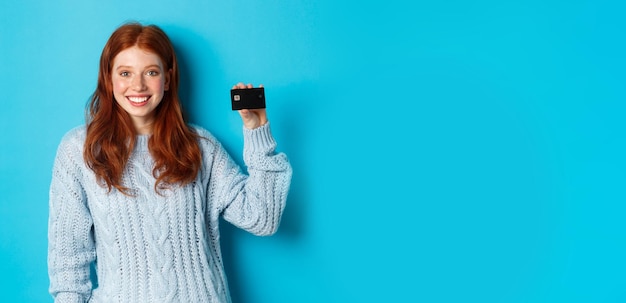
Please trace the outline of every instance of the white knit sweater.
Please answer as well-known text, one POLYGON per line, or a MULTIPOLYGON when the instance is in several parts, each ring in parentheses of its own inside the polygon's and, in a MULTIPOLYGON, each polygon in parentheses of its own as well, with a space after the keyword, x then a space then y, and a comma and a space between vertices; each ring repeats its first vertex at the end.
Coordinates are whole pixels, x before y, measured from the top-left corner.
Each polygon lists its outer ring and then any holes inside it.
POLYGON ((231 302, 220 251, 219 217, 256 235, 271 235, 277 230, 291 181, 291 167, 285 155, 274 153, 276 145, 268 124, 253 130, 244 129, 244 160, 248 169, 248 175, 244 174, 216 139, 204 129, 195 127, 199 135, 203 159, 201 170, 193 183, 161 191, 161 196, 154 191, 155 179, 152 174, 154 162, 148 149, 149 136, 138 136, 136 145, 123 174, 123 185, 131 189, 133 196, 124 195, 114 189, 109 194, 105 187, 98 185, 95 175, 83 161, 84 127, 75 128, 65 135, 58 149, 54 165, 50 193, 49 236, 48 261, 51 293, 56 302, 122 302, 126 303, 203 302, 231 302), (90 265, 95 262, 98 283, 94 290, 90 278, 90 265))

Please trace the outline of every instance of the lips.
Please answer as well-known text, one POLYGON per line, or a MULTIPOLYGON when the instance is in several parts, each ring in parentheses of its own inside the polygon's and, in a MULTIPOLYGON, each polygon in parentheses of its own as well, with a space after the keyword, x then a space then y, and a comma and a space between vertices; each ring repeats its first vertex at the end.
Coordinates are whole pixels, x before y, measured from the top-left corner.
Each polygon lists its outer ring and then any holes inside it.
POLYGON ((135 96, 129 96, 128 95, 127 100, 129 100, 131 105, 136 106, 142 106, 148 103, 148 101, 150 97, 148 96, 139 96, 141 97, 135 96))

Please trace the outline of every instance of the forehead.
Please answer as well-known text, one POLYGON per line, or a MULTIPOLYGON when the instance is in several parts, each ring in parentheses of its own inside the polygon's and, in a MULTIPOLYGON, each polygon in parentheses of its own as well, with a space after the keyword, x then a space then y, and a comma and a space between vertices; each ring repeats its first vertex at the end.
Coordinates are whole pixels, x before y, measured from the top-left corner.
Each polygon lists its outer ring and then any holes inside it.
POLYGON ((132 46, 134 47, 127 48, 118 53, 115 57, 113 61, 113 67, 122 66, 139 67, 153 65, 163 66, 159 56, 156 54, 147 50, 142 49, 136 46, 132 46))

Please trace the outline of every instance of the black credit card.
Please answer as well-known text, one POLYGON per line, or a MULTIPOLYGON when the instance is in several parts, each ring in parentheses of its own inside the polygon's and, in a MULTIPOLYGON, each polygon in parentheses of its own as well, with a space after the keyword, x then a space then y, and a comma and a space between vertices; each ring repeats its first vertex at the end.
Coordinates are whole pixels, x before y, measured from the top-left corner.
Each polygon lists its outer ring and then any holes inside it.
POLYGON ((265 97, 264 88, 260 87, 258 88, 234 89, 231 90, 231 98, 232 110, 251 109, 255 109, 266 108, 265 101, 265 97))

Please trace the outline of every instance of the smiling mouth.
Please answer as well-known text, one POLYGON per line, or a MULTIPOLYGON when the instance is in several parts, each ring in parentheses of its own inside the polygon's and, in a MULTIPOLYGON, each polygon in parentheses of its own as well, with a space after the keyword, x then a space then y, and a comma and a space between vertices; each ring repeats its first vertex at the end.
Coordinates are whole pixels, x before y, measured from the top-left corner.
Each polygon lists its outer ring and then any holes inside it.
POLYGON ((137 105, 141 105, 146 104, 149 98, 148 96, 143 96, 145 97, 127 97, 127 99, 132 103, 130 104, 137 105))

